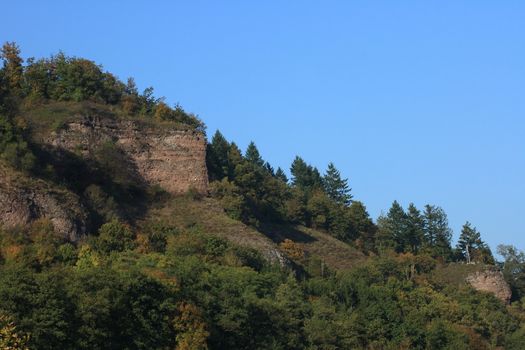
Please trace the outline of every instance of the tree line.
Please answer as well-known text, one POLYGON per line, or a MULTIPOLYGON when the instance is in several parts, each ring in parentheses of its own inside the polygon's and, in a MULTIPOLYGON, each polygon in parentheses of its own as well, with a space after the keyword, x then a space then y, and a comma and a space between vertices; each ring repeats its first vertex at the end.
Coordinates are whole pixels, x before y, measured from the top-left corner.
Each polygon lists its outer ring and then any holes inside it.
POLYGON ((379 254, 389 250, 398 253, 425 254, 439 259, 444 262, 459 261, 494 264, 494 258, 487 244, 482 241, 480 233, 467 221, 463 227, 456 247, 452 247, 452 231, 449 226, 447 216, 443 209, 434 205, 426 205, 422 212, 412 202, 405 211, 396 200, 385 215, 381 215, 375 223, 369 215, 363 203, 354 199, 348 181, 331 161, 324 174, 298 156, 293 161, 290 167, 291 179, 288 179, 284 170, 279 167, 275 170, 269 163, 263 160, 254 142, 249 144, 244 154, 234 142, 227 141, 220 131, 216 131, 208 145, 207 154, 207 164, 213 194, 221 200, 227 212, 233 217, 255 226, 265 222, 280 222, 284 224, 298 224, 313 228, 324 230, 340 240, 354 245, 365 252, 379 254))

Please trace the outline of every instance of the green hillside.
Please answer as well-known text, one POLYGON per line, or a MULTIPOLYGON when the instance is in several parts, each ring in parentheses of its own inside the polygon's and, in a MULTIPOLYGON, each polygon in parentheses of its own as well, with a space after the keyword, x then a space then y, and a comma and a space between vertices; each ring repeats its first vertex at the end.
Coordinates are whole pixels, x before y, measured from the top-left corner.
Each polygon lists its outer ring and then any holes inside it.
POLYGON ((208 194, 190 190, 183 194, 172 194, 137 179, 125 153, 114 144, 106 144, 88 157, 79 152, 57 152, 43 142, 80 116, 136 121, 138 125, 152 125, 161 130, 166 126, 203 133, 206 127, 196 116, 153 96, 151 87, 139 94, 132 78, 124 82, 91 61, 62 54, 38 60, 23 60, 15 43, 3 45, 0 75, 0 202, 16 202, 16 198, 51 197, 52 207, 83 223, 85 231, 74 239, 57 231, 57 224, 38 211, 28 225, 8 226, 6 218, 18 213, 0 212, 0 294, 0 349, 439 349, 525 349, 525 254, 508 245, 500 248, 505 261, 498 264, 476 228, 467 222, 457 244, 453 244, 445 211, 434 205, 403 208, 396 202, 381 218, 371 219, 363 202, 353 197, 349 182, 332 163, 323 173, 298 156, 290 166, 290 177, 264 160, 253 142, 244 152, 218 132, 209 139, 205 158, 210 185, 208 194), (465 282, 470 274, 488 269, 502 273, 513 292, 510 305, 490 294, 476 291, 465 282))

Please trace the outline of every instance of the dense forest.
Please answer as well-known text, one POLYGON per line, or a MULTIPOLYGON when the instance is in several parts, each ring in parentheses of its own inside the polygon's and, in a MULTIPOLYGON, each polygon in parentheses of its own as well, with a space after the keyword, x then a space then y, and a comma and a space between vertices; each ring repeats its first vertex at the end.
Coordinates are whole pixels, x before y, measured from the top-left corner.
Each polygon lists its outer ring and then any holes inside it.
MULTIPOLYGON (((89 236, 74 242, 56 233, 50 221, 42 218, 22 227, 0 229, 0 348, 7 349, 524 349, 525 342, 525 254, 509 244, 497 247, 503 261, 498 262, 475 226, 466 220, 456 243, 444 209, 430 203, 419 209, 412 203, 405 208, 396 201, 380 218, 371 218, 363 202, 354 197, 348 181, 332 162, 322 172, 297 155, 288 172, 265 161, 253 141, 244 152, 218 131, 209 139, 206 158, 210 187, 208 196, 192 192, 177 197, 133 181, 127 174, 118 149, 109 147, 96 154, 96 163, 55 157, 34 139, 38 125, 25 116, 58 104, 67 112, 97 110, 118 117, 157 123, 174 123, 205 134, 205 126, 196 115, 187 112, 179 105, 170 107, 163 98, 156 98, 151 87, 140 93, 131 77, 125 83, 93 62, 60 53, 49 58, 24 60, 16 43, 5 43, 1 49, 0 90, 0 166, 11 172, 68 189, 81 198, 92 216, 89 236), (240 245, 213 233, 227 224, 247 228, 272 239, 272 232, 313 232, 331 237, 350 249, 359 257, 350 269, 325 265, 323 256, 308 253, 293 239, 273 240, 286 258, 285 264, 267 260, 259 250, 240 245), (512 301, 508 306, 489 293, 477 292, 463 281, 465 270, 500 269, 512 291, 512 301), (212 222, 207 205, 219 205, 224 215, 212 222)), ((40 113, 39 118, 52 128, 60 128, 62 121, 56 113, 40 113)))

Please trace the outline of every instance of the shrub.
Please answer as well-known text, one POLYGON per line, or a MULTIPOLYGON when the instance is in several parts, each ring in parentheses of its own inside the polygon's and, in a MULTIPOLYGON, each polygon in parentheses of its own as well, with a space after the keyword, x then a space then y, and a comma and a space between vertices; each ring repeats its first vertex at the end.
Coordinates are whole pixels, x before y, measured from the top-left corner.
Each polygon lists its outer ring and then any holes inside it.
POLYGON ((112 220, 112 221, 103 225, 102 226, 99 231, 99 236, 95 243, 96 249, 102 252, 107 253, 114 251, 120 252, 133 249, 136 247, 135 237, 134 233, 130 230, 129 226, 122 223, 117 220, 112 220))

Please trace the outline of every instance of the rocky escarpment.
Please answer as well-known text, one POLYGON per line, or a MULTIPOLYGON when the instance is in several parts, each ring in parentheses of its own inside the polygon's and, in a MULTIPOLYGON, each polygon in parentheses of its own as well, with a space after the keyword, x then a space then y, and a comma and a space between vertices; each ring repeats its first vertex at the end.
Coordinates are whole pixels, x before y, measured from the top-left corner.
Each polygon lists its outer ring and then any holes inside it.
POLYGON ((203 134, 194 130, 182 130, 172 123, 148 123, 143 121, 113 118, 89 115, 84 115, 75 118, 64 125, 61 129, 50 134, 42 141, 57 148, 81 154, 88 157, 98 148, 109 142, 113 143, 121 149, 131 161, 137 173, 150 185, 158 185, 171 194, 183 193, 191 189, 203 194, 207 191, 208 180, 205 160, 206 156, 206 141, 203 134))
POLYGON ((466 278, 467 283, 468 283, 475 289, 479 291, 488 292, 493 294, 499 299, 508 304, 511 298, 511 290, 508 284, 504 279, 502 272, 495 269, 488 269, 483 271, 479 271, 471 274, 466 278))
POLYGON ((44 181, 30 178, 21 173, 18 173, 0 165, 0 225, 9 228, 23 226, 37 219, 45 218, 50 220, 56 232, 73 241, 79 240, 86 233, 88 216, 78 197, 69 191, 58 188, 44 181))

